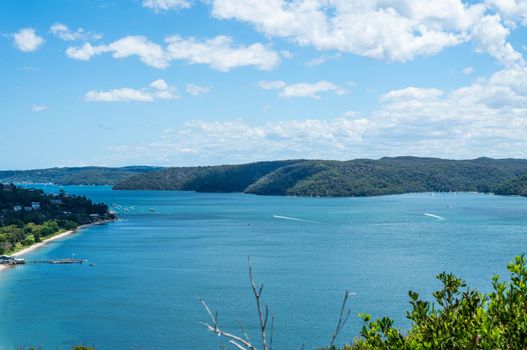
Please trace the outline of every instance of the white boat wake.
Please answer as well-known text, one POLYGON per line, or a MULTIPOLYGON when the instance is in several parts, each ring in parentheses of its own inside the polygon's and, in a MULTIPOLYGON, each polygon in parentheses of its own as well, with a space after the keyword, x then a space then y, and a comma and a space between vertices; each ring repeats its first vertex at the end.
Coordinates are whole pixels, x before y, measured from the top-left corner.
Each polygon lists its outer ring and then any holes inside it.
POLYGON ((314 221, 306 220, 297 218, 289 217, 285 216, 273 215, 274 218, 287 220, 296 221, 302 222, 315 223, 314 221))
POLYGON ((447 220, 443 217, 438 215, 428 213, 424 213, 425 216, 431 217, 437 219, 437 220, 442 221, 447 220))

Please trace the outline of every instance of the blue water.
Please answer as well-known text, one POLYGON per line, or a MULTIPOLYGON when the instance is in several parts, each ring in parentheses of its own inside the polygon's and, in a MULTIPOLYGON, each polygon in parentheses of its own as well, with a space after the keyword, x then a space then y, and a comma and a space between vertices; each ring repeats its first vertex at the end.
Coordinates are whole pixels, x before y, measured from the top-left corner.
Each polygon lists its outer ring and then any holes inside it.
MULTIPOLYGON (((439 285, 434 275, 444 270, 458 274, 472 286, 487 291, 494 272, 506 275, 505 265, 513 256, 527 251, 527 199, 473 194, 414 194, 368 198, 305 198, 269 197, 238 194, 202 194, 186 192, 113 191, 107 187, 65 187, 69 193, 85 194, 91 199, 130 208, 118 222, 92 227, 32 253, 26 258, 72 257, 86 258, 96 266, 30 264, 0 273, 0 343, 7 349, 30 344, 49 349, 65 349, 74 344, 84 343, 100 349, 218 349, 222 341, 207 332, 198 322, 207 320, 207 315, 198 302, 197 297, 203 297, 213 309, 218 310, 221 324, 225 329, 237 332, 240 319, 256 340, 257 318, 247 275, 247 256, 252 256, 256 280, 265 284, 263 297, 275 316, 275 349, 299 349, 303 343, 309 349, 327 344, 336 324, 342 296, 346 288, 355 294, 351 298, 352 317, 339 339, 339 343, 349 341, 358 334, 361 324, 358 313, 367 312, 375 316, 391 316, 402 329, 408 326, 405 316, 408 305, 407 290, 412 289, 426 296, 439 285)), ((54 186, 43 186, 48 191, 58 191, 54 186)))

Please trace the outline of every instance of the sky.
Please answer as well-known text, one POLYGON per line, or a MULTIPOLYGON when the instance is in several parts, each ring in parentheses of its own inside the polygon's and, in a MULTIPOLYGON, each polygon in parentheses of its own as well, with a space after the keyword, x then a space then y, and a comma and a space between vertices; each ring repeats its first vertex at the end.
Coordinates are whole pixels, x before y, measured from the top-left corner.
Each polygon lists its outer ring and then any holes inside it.
POLYGON ((487 156, 497 158, 527 158, 527 0, 493 0, 471 1, 447 0, 251 0, 1 0, 0 5, 0 150, 0 170, 94 165, 107 166, 141 165, 178 166, 229 164, 292 158, 342 160, 405 155, 465 159, 487 156))

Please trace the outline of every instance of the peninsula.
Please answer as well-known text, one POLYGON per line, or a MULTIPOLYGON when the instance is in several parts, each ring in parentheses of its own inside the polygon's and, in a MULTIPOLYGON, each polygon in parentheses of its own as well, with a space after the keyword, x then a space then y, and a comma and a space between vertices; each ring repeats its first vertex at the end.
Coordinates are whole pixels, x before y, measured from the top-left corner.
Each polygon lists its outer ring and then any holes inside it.
POLYGON ((57 239, 74 232, 78 229, 88 225, 100 223, 115 219, 114 215, 110 213, 106 204, 97 204, 83 196, 70 195, 62 191, 58 194, 46 194, 42 190, 18 187, 12 184, 0 184, 0 255, 7 255, 12 254, 16 256, 26 253, 52 240, 57 239))
POLYGON ((407 157, 394 157, 375 160, 361 159, 346 161, 318 160, 293 160, 252 163, 248 164, 199 167, 183 167, 162 169, 146 173, 133 175, 114 184, 114 189, 123 190, 184 190, 202 192, 241 192, 260 195, 281 195, 322 197, 371 196, 420 192, 472 192, 493 193, 505 195, 527 195, 527 160, 519 159, 501 159, 481 158, 470 160, 454 160, 431 158, 407 157))

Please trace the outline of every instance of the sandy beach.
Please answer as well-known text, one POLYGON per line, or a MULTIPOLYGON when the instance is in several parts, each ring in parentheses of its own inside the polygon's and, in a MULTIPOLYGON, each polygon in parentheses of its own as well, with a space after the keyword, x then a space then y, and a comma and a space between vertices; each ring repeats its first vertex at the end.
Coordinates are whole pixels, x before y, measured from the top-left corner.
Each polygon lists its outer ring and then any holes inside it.
MULTIPOLYGON (((22 250, 15 253, 11 254, 11 256, 19 257, 29 253, 46 245, 53 241, 60 239, 77 232, 88 227, 101 224, 104 224, 113 220, 107 220, 79 226, 77 229, 63 232, 54 236, 48 238, 38 243, 36 243, 22 250)), ((4 265, 0 265, 0 271, 7 269, 10 266, 4 265)))

